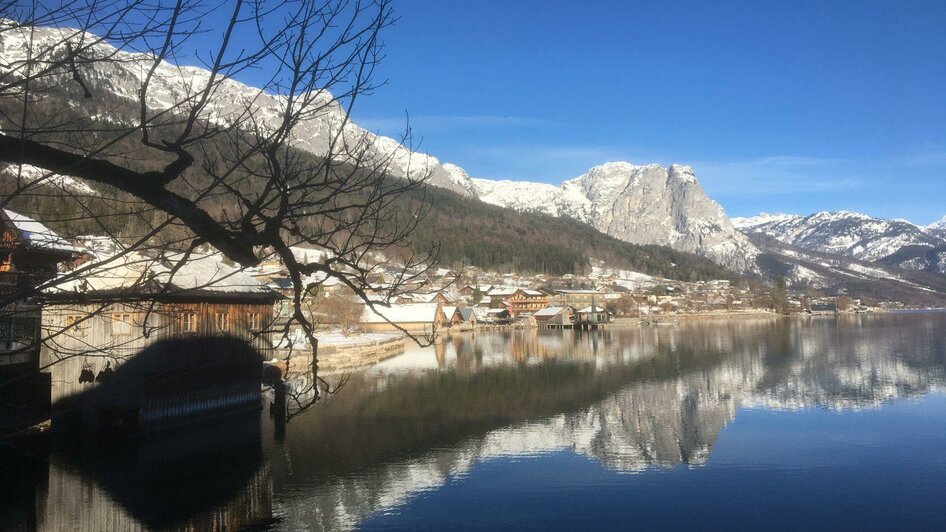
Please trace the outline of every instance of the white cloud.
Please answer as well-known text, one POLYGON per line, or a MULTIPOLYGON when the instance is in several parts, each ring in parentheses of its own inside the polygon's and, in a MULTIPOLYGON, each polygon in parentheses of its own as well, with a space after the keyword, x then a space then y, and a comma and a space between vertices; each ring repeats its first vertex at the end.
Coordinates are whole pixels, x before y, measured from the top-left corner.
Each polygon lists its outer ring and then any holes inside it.
POLYGON ((746 198, 790 194, 807 194, 823 192, 851 190, 864 185, 863 180, 846 174, 845 160, 791 155, 773 155, 763 157, 744 159, 707 160, 690 162, 704 187, 711 196, 738 198, 746 198))
POLYGON ((460 148, 454 152, 455 162, 467 169, 471 176, 492 179, 506 179, 522 181, 537 181, 558 184, 565 180, 576 177, 591 167, 608 161, 627 160, 632 162, 644 159, 628 158, 626 151, 611 147, 572 145, 537 145, 509 143, 508 144, 473 145, 460 148))
POLYGON ((901 165, 910 168, 941 167, 946 167, 946 149, 939 149, 931 147, 903 158, 899 161, 901 165))
POLYGON ((361 118, 356 121, 360 126, 373 131, 379 131, 383 133, 402 132, 409 124, 415 134, 471 129, 523 127, 538 127, 552 125, 547 121, 531 117, 496 115, 428 115, 408 116, 398 117, 361 118))

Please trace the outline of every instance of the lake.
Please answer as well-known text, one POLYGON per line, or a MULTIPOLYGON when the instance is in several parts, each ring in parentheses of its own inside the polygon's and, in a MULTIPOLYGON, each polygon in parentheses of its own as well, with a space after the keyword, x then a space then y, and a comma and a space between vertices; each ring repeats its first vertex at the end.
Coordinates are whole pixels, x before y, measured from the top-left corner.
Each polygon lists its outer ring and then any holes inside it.
POLYGON ((133 446, 74 437, 4 449, 0 464, 0 529, 77 530, 184 529, 253 530, 636 529, 848 529, 946 529, 942 500, 946 479, 946 313, 893 313, 830 317, 685 321, 672 325, 607 329, 593 332, 519 330, 456 335, 349 374, 325 377, 340 390, 305 408, 291 401, 286 424, 266 405, 261 414, 231 418, 144 438, 133 446))

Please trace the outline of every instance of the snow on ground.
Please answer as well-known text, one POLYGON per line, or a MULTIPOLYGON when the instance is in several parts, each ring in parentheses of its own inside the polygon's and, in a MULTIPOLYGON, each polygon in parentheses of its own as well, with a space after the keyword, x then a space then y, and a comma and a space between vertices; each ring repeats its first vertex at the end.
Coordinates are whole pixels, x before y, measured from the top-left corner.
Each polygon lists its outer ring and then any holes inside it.
POLYGON ((734 217, 730 220, 736 228, 741 229, 749 228, 765 224, 776 222, 780 222, 803 218, 798 215, 779 213, 769 213, 763 212, 758 215, 751 217, 734 217))
POLYGON ((614 275, 618 276, 614 283, 630 290, 635 290, 641 288, 647 288, 666 281, 667 280, 639 272, 628 270, 610 268, 592 265, 591 277, 602 277, 614 275))
POLYGON ((394 339, 403 337, 404 335, 400 333, 383 333, 379 332, 373 333, 359 333, 346 336, 341 330, 335 330, 316 334, 320 346, 354 346, 370 344, 394 339))
POLYGON ((810 269, 800 265, 794 266, 791 282, 800 284, 807 283, 814 285, 823 284, 824 278, 816 272, 810 269))
POLYGON ((865 275, 872 278, 890 278, 891 274, 883 269, 864 266, 856 263, 847 264, 847 268, 852 271, 865 275))
POLYGON ((95 190, 81 180, 70 176, 55 174, 34 166, 26 164, 20 165, 10 164, 0 169, 0 173, 12 179, 21 178, 24 184, 42 184, 56 187, 73 194, 91 196, 98 194, 95 190))

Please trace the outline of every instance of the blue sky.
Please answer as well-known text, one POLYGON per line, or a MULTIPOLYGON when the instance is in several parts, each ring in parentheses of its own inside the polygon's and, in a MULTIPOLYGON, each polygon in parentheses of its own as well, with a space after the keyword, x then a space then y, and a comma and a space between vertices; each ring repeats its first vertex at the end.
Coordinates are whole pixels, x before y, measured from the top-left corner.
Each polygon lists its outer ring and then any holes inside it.
POLYGON ((401 21, 386 33, 387 57, 378 74, 389 82, 354 109, 355 122, 394 137, 403 131, 408 112, 420 149, 465 168, 476 177, 557 182, 579 175, 589 167, 609 160, 691 164, 708 193, 734 217, 764 211, 805 212, 846 209, 927 223, 946 215, 946 1, 645 2, 472 1, 402 0, 395 6, 401 21))

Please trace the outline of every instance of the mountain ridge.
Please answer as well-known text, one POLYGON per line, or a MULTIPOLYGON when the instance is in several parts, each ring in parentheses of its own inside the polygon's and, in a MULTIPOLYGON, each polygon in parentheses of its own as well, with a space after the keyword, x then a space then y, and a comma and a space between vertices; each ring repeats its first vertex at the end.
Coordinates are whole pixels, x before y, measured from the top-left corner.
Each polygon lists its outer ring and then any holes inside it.
POLYGON ((554 216, 571 218, 588 224, 606 234, 634 244, 651 245, 667 245, 675 249, 707 257, 726 267, 743 272, 755 270, 754 260, 759 251, 733 225, 719 204, 707 196, 699 184, 691 167, 677 164, 665 167, 658 164, 637 165, 622 161, 604 163, 593 167, 581 175, 557 185, 537 182, 472 178, 461 168, 453 164, 448 167, 453 179, 472 195, 485 202, 526 212, 538 212, 554 216))
MULTIPOLYGON (((517 211, 570 219, 589 226, 600 233, 631 244, 665 246, 680 252, 700 255, 737 272, 760 273, 760 246, 749 237, 756 235, 780 236, 796 247, 837 254, 871 262, 900 260, 898 268, 946 272, 946 242, 946 218, 923 228, 904 221, 887 221, 848 211, 804 216, 783 214, 769 215, 766 220, 728 217, 722 207, 704 193, 692 168, 684 165, 634 164, 621 161, 603 163, 557 185, 537 182, 483 179, 470 176, 460 165, 443 162, 431 155, 412 151, 397 140, 377 134, 352 123, 342 106, 326 91, 322 113, 302 121, 295 134, 293 146, 316 156, 325 156, 331 136, 338 135, 345 140, 364 140, 364 153, 369 161, 391 161, 387 174, 398 178, 429 176, 428 185, 454 193, 468 201, 489 204, 517 211), (824 231, 794 232, 790 226, 803 220, 824 222, 824 231), (831 235, 832 227, 847 233, 831 235)), ((79 63, 82 77, 96 90, 98 102, 83 103, 81 110, 92 122, 136 120, 138 88, 151 58, 116 50, 104 43, 93 46, 93 55, 124 54, 120 62, 79 63), (107 105, 122 100, 124 105, 107 105)), ((230 125, 250 112, 264 124, 278 117, 280 97, 231 79, 226 79, 200 119, 230 125)), ((162 62, 151 84, 147 105, 154 110, 170 109, 208 72, 202 69, 162 62)), ((10 64, 30 52, 25 30, 0 32, 0 51, 10 64)), ((60 42, 68 29, 36 28, 31 35, 41 42, 60 42)), ((66 107, 70 102, 70 72, 62 72, 66 107)), ((538 222, 516 218, 529 226, 538 222)), ((464 250, 457 250, 460 259, 464 250)))
MULTIPOLYGON (((888 260, 907 249, 920 250, 931 250, 946 246, 946 238, 935 230, 903 220, 888 220, 853 211, 821 211, 806 216, 777 213, 773 214, 763 213, 755 217, 733 219, 734 225, 746 234, 767 236, 786 244, 811 251, 827 253, 869 262, 881 262, 887 264, 897 264, 888 260)), ((927 265, 912 265, 905 260, 899 266, 903 269, 914 269, 932 271, 927 265)), ((946 268, 937 268, 938 273, 946 273, 946 268)))
MULTIPOLYGON (((414 152, 396 140, 365 130, 350 120, 345 111, 327 90, 317 95, 322 111, 301 121, 293 131, 295 147, 321 157, 330 152, 331 139, 340 138, 345 145, 358 145, 357 153, 330 153, 334 158, 389 163, 388 174, 398 178, 427 176, 429 184, 500 206, 572 218, 588 224, 602 232, 632 244, 668 246, 676 250, 707 257, 735 271, 753 271, 756 251, 750 242, 732 226, 719 204, 706 196, 689 167, 649 165, 639 166, 623 162, 604 163, 557 187, 538 183, 484 180, 470 177, 457 165, 445 165, 432 155, 414 152)), ((256 128, 274 128, 280 121, 279 109, 285 98, 231 79, 223 80, 199 117, 211 123, 229 125, 252 122, 256 128)), ((92 56, 118 57, 120 61, 84 62, 77 65, 83 80, 115 99, 133 103, 153 61, 150 56, 116 50, 109 44, 97 43, 88 51, 92 56)), ((209 78, 209 72, 198 67, 179 66, 162 60, 153 73, 146 98, 146 106, 153 111, 170 110, 209 78)), ((29 57, 32 47, 49 48, 49 55, 65 53, 65 41, 91 35, 64 28, 23 28, 0 33, 0 51, 11 64, 29 57)), ((109 108, 107 120, 135 122, 138 110, 135 104, 122 111, 120 106, 109 108)), ((62 71, 58 82, 67 84, 73 73, 62 71)))

